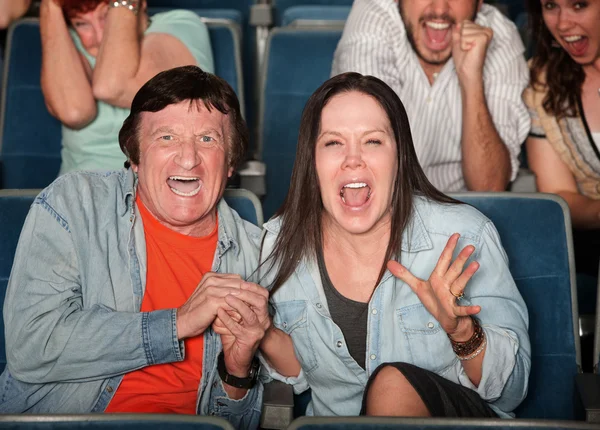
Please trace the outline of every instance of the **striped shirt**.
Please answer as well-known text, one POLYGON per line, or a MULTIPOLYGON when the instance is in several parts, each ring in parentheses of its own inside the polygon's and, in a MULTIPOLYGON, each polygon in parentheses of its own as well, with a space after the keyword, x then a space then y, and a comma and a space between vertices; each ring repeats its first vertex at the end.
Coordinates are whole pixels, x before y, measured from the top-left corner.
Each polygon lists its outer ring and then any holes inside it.
MULTIPOLYGON (((462 109, 460 88, 452 57, 446 63, 431 86, 406 36, 406 31, 395 0, 355 0, 334 56, 332 75, 352 71, 375 76, 383 80, 398 94, 406 108, 416 151, 420 162, 428 178, 438 189, 449 192, 466 190, 461 161, 462 109)), ((515 25, 492 6, 483 3, 475 22, 480 25, 492 28, 494 35, 487 51, 484 68, 484 89, 488 108, 495 126, 510 155, 512 168, 511 180, 515 179, 519 166, 518 157, 521 145, 528 135, 530 124, 528 111, 520 96, 528 84, 529 76, 524 56, 524 47, 515 25)))

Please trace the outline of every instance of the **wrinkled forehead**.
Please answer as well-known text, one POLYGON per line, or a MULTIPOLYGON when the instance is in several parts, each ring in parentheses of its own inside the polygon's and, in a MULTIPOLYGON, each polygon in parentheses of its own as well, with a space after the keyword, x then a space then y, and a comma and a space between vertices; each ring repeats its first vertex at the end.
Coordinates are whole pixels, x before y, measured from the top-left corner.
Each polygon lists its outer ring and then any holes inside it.
POLYGON ((162 110, 154 112, 147 111, 141 112, 138 130, 141 135, 145 136, 153 134, 158 129, 163 129, 167 128, 176 131, 197 133, 210 130, 219 133, 224 140, 228 140, 230 132, 230 124, 229 115, 224 114, 215 107, 207 103, 203 100, 185 100, 175 104, 166 105, 162 110))

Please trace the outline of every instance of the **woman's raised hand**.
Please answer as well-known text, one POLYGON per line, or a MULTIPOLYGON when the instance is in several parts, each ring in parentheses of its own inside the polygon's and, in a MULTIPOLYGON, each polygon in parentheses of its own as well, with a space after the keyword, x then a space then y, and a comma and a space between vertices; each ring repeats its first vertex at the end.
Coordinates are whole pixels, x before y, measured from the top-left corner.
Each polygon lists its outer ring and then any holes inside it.
POLYGON ((389 261, 387 266, 392 274, 406 283, 418 297, 427 310, 440 324, 447 334, 457 341, 467 340, 472 333, 472 322, 470 316, 480 312, 480 306, 460 306, 458 300, 463 296, 463 292, 468 282, 480 266, 477 262, 471 262, 464 270, 464 265, 475 249, 472 245, 466 246, 452 263, 452 257, 460 236, 456 232, 449 239, 435 267, 428 280, 419 279, 397 261, 389 261))

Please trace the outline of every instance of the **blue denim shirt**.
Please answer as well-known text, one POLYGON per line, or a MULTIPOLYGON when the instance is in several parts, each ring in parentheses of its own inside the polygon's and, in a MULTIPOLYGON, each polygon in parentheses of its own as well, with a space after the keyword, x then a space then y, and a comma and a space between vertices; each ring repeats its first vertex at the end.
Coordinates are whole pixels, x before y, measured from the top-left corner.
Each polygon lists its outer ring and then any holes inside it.
MULTIPOLYGON (((136 179, 131 169, 106 173, 74 173, 61 176, 35 199, 25 222, 18 246, 4 305, 6 336, 7 368, 0 377, 0 413, 78 413, 103 412, 117 389, 125 373, 151 365, 181 361, 185 357, 184 344, 177 339, 175 309, 140 312, 146 281, 146 254, 143 224, 135 204, 136 179)), ((197 413, 225 417, 237 428, 257 428, 260 416, 263 386, 259 383, 241 400, 228 399, 216 370, 218 354, 222 348, 219 336, 209 329, 204 334, 203 372, 198 391, 197 413)), ((218 204, 218 241, 212 268, 216 272, 240 274, 243 278, 253 273, 257 266, 260 229, 243 220, 221 200, 218 204)))
MULTIPOLYGON (((502 417, 508 417, 526 395, 531 362, 528 332, 528 311, 508 269, 508 260, 493 223, 469 205, 454 205, 434 203, 421 198, 415 198, 413 216, 403 235, 400 262, 417 277, 428 279, 451 235, 456 232, 461 234, 455 254, 470 244, 476 247, 473 258, 482 265, 465 288, 465 299, 460 303, 481 305, 480 319, 488 341, 483 364, 482 377, 478 388, 473 385, 453 351, 446 333, 421 303, 410 287, 387 271, 370 299, 367 333, 366 369, 362 369, 350 355, 340 328, 332 321, 324 293, 316 261, 300 261, 293 276, 271 296, 275 311, 274 325, 292 336, 296 354, 303 369, 297 378, 286 378, 273 371, 263 359, 263 369, 267 371, 266 380, 273 378, 292 384, 297 394, 310 387, 312 391, 312 401, 307 410, 308 415, 359 415, 364 388, 371 374, 378 365, 388 362, 407 362, 431 371, 449 380, 474 390, 502 417)), ((263 256, 270 255, 280 228, 280 219, 274 219, 266 224, 263 256)), ((266 286, 273 274, 268 274, 266 286)))

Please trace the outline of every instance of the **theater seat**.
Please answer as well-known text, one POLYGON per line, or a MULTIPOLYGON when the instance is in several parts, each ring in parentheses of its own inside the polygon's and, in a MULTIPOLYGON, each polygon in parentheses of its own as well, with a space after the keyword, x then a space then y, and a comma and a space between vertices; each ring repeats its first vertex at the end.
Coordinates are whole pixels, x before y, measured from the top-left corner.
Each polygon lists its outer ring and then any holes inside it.
POLYGON ((265 218, 269 219, 283 202, 288 190, 295 154, 301 115, 308 98, 319 86, 329 78, 334 52, 343 30, 339 27, 329 28, 275 28, 270 34, 267 44, 266 61, 261 78, 261 95, 260 104, 258 158, 266 164, 266 194, 263 204, 265 218))
POLYGON ((518 418, 559 419, 571 420, 583 418, 583 411, 575 385, 575 376, 581 372, 581 357, 578 327, 578 311, 570 214, 566 202, 558 196, 539 193, 463 193, 452 196, 472 205, 493 221, 499 233, 509 259, 509 268, 529 311, 529 331, 532 353, 531 372, 527 397, 515 412, 518 418))

